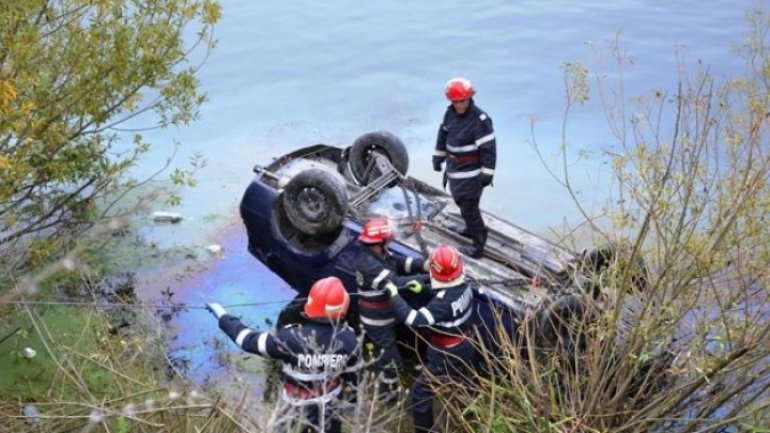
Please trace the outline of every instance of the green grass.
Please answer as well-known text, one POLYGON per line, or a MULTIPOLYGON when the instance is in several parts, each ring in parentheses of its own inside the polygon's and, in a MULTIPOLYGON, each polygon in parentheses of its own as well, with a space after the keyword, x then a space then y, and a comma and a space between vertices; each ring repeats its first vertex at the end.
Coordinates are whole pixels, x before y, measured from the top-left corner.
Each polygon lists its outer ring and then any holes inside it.
MULTIPOLYGON (((5 400, 14 399, 25 401, 38 401, 54 394, 62 394, 68 392, 67 387, 51 388, 60 373, 57 363, 73 363, 80 364, 84 360, 80 355, 87 356, 92 355, 99 349, 100 341, 108 337, 109 326, 104 318, 95 315, 91 312, 70 307, 36 307, 35 312, 38 329, 28 314, 22 310, 16 310, 0 317, 0 336, 5 336, 20 328, 17 332, 0 344, 0 392, 5 400), (28 347, 34 349, 38 354, 29 360, 22 355, 22 351, 28 347), (46 343, 53 350, 51 354, 46 348, 46 343), (63 352, 62 348, 68 348, 70 353, 63 352), (45 340, 41 337, 41 333, 48 336, 45 340)), ((93 390, 109 385, 111 380, 102 368, 86 364, 79 370, 83 378, 93 390)))

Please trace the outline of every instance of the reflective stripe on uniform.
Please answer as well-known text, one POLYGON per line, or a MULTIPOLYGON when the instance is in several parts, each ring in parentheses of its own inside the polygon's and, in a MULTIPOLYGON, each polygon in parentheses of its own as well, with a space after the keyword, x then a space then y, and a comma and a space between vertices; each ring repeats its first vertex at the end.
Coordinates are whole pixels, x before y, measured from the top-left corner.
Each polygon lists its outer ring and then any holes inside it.
POLYGON ((475 143, 472 144, 460 146, 453 146, 447 145, 447 150, 453 153, 466 153, 474 151, 477 151, 478 147, 479 146, 475 143))
POLYGON ((285 375, 290 377, 295 380, 307 382, 314 381, 322 381, 328 379, 328 373, 323 372, 315 373, 307 373, 295 370, 293 368, 291 364, 285 363, 283 365, 282 371, 285 375))
POLYGON ((243 348, 243 342, 248 335, 254 332, 254 331, 248 328, 244 328, 246 329, 241 330, 237 336, 235 340, 235 342, 239 347, 243 348))
POLYGON ((491 133, 487 135, 480 138, 475 141, 475 144, 479 146, 495 139, 494 133, 491 133))
POLYGON ((362 323, 371 326, 386 326, 391 324, 395 322, 395 318, 379 319, 375 319, 371 318, 361 315, 359 318, 362 323))
POLYGON ((405 261, 404 267, 406 273, 411 273, 411 268, 413 261, 414 261, 412 257, 407 257, 405 261))
POLYGON ((419 311, 427 320, 429 325, 430 324, 431 325, 435 323, 435 320, 432 314, 427 308, 424 307, 419 309, 419 311))
POLYGON ((446 156, 446 151, 442 150, 435 150, 434 153, 435 156, 443 157, 446 156))
POLYGON ((482 167, 481 170, 482 173, 486 175, 493 176, 495 171, 496 170, 492 169, 486 167, 482 167))
POLYGON ((268 356, 266 347, 267 339, 269 334, 265 332, 261 334, 258 338, 258 351, 263 355, 268 356))
POLYGON ((438 326, 447 327, 445 328, 450 328, 458 326, 464 323, 470 316, 472 311, 473 310, 469 309, 460 318, 450 322, 436 322, 435 324, 438 326))
POLYGON ((417 311, 413 310, 411 310, 408 315, 405 321, 405 324, 411 326, 415 319, 417 315, 417 311))
POLYGON ((465 179, 475 177, 477 176, 481 173, 481 169, 476 169, 476 170, 456 172, 447 172, 447 174, 448 178, 453 179, 465 179))
POLYGON ((390 272, 388 269, 383 269, 373 281, 371 287, 376 290, 379 289, 379 284, 387 277, 390 272))

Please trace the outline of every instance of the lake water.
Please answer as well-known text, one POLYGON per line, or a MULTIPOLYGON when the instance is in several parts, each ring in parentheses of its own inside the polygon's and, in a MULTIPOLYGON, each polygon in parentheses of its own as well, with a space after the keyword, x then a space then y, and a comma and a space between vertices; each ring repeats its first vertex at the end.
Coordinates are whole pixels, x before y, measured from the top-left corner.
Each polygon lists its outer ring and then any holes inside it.
MULTIPOLYGON (((138 175, 155 171, 166 157, 173 139, 184 143, 177 162, 199 152, 209 163, 199 174, 199 187, 185 193, 185 203, 177 210, 186 217, 181 224, 149 227, 142 232, 161 246, 194 245, 216 242, 226 245, 225 255, 207 260, 205 272, 170 283, 179 301, 200 305, 208 299, 233 304, 252 297, 266 300, 290 299, 292 291, 245 252, 245 234, 239 226, 237 206, 254 164, 267 162, 273 157, 314 142, 347 145, 364 132, 377 129, 392 131, 406 143, 411 157, 410 173, 439 187, 440 175, 429 168, 436 132, 446 105, 442 87, 451 76, 467 76, 477 88, 476 102, 493 118, 499 147, 495 186, 485 192, 481 207, 537 232, 576 221, 577 213, 567 194, 540 163, 530 142, 529 116, 537 115, 536 137, 547 160, 555 163, 561 140, 561 125, 565 106, 563 64, 574 60, 592 68, 594 57, 586 42, 592 42, 605 52, 619 31, 621 46, 633 56, 635 63, 624 71, 628 96, 659 90, 675 93, 677 78, 677 52, 685 53, 688 64, 700 59, 717 78, 741 73, 743 62, 732 53, 748 31, 746 16, 755 2, 718 0, 518 1, 509 0, 368 2, 344 0, 274 2, 246 0, 223 0, 223 17, 216 30, 218 45, 199 75, 210 100, 202 109, 200 121, 189 127, 147 135, 160 143, 152 157, 136 170, 138 175)), ((601 150, 612 144, 604 116, 596 103, 588 103, 570 122, 567 139, 573 147, 589 150, 589 158, 573 170, 580 198, 597 211, 607 197, 607 176, 601 150)), ((215 368, 203 341, 217 335, 216 321, 201 310, 190 310, 173 319, 180 335, 172 347, 192 359, 196 378, 215 368)), ((273 303, 270 307, 237 310, 256 325, 278 313, 273 303)), ((144 286, 145 297, 153 300, 161 284, 155 282, 144 286)))

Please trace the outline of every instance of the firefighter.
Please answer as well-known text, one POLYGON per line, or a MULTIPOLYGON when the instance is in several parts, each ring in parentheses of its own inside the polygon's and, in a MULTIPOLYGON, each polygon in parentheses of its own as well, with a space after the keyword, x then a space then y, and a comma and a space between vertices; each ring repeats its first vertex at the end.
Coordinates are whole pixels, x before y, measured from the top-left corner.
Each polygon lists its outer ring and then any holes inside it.
POLYGON ((246 327, 238 318, 231 315, 218 303, 208 303, 207 307, 219 320, 219 326, 242 350, 284 362, 282 368, 284 383, 280 399, 299 411, 299 416, 286 416, 286 431, 317 432, 340 432, 339 403, 343 397, 343 384, 353 391, 357 382, 356 365, 358 361, 357 350, 358 344, 355 332, 342 321, 348 309, 350 298, 341 281, 336 277, 328 277, 316 281, 311 288, 304 306, 304 313, 308 323, 291 325, 266 332, 261 332, 246 327))
POLYGON ((359 311, 360 319, 367 337, 374 347, 374 354, 377 360, 376 364, 380 370, 379 381, 379 392, 383 398, 394 398, 399 387, 398 373, 403 367, 403 361, 398 349, 396 338, 395 321, 386 288, 405 289, 415 293, 423 293, 423 286, 428 284, 427 262, 423 259, 393 255, 388 250, 388 243, 394 239, 394 232, 387 218, 375 218, 366 222, 358 239, 363 246, 355 260, 359 311))
POLYGON ((465 78, 457 77, 448 81, 444 93, 451 103, 447 108, 438 132, 435 150, 432 161, 434 170, 440 172, 445 161, 444 183, 448 181, 451 194, 461 213, 466 227, 455 230, 462 235, 470 238, 473 243, 471 248, 461 247, 460 251, 474 258, 482 258, 488 231, 483 220, 479 206, 481 196, 484 188, 492 185, 496 161, 496 141, 491 117, 476 105, 473 98, 475 91, 470 82, 465 78))
POLYGON ((398 291, 388 288, 395 317, 398 321, 414 327, 428 327, 430 343, 427 352, 427 365, 412 387, 412 397, 415 432, 420 433, 431 432, 433 427, 433 392, 428 379, 449 377, 455 381, 464 381, 478 357, 473 344, 467 337, 471 326, 471 319, 473 292, 470 284, 466 282, 460 255, 455 248, 441 244, 433 252, 429 260, 431 285, 434 295, 431 301, 424 307, 417 310, 411 308, 399 295, 398 291))

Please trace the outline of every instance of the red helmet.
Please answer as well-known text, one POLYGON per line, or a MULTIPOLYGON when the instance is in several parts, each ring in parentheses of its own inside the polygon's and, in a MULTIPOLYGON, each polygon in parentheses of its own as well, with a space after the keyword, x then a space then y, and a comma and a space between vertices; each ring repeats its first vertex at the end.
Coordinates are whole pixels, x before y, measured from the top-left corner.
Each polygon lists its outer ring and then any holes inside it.
POLYGON ((304 311, 307 317, 317 319, 321 318, 336 319, 342 318, 347 312, 350 299, 349 295, 340 279, 332 276, 318 280, 313 284, 310 290, 304 307, 304 311))
POLYGON ((430 272, 432 281, 432 287, 437 288, 444 286, 450 286, 461 283, 464 279, 462 262, 458 251, 453 247, 441 243, 432 253, 430 257, 430 272))
POLYGON ((394 238, 394 233, 388 219, 384 218, 375 218, 370 220, 365 224, 361 233, 358 238, 360 242, 367 244, 376 244, 391 240, 394 238))
POLYGON ((468 79, 457 77, 449 80, 446 84, 445 93, 447 98, 451 101, 458 101, 471 98, 475 94, 475 90, 468 79))

